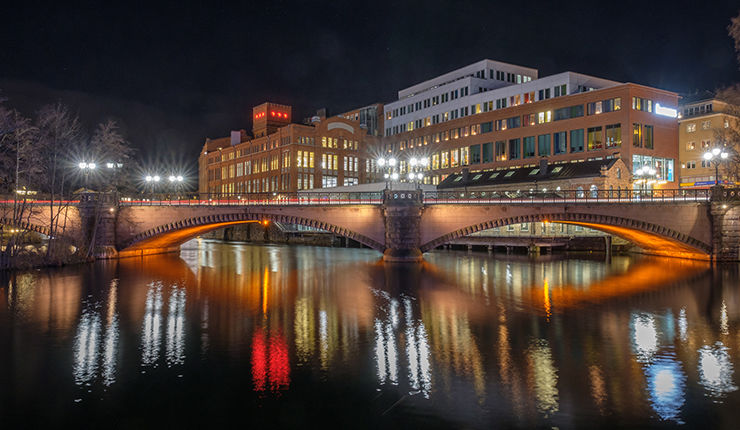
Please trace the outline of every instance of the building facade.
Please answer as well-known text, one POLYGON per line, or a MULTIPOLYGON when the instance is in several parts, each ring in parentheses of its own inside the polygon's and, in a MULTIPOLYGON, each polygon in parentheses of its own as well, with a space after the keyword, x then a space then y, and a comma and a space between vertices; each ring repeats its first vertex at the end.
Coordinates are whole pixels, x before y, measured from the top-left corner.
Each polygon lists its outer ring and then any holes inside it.
POLYGON ((471 172, 525 166, 537 166, 542 157, 550 163, 579 162, 617 157, 622 159, 631 173, 643 166, 653 167, 656 172, 650 186, 677 189, 675 168, 678 158, 677 94, 632 83, 621 83, 570 72, 539 78, 536 70, 488 60, 484 60, 399 91, 399 100, 384 105, 384 154, 398 158, 401 174, 409 168, 407 160, 425 158, 429 160, 425 181, 436 185, 449 175, 467 167, 471 172))
MULTIPOLYGON (((680 185, 683 188, 708 188, 715 184, 716 179, 714 164, 710 161, 704 159, 703 154, 712 149, 724 145, 721 141, 722 130, 730 127, 733 117, 727 113, 727 104, 719 100, 710 97, 682 101, 680 106, 679 133, 680 185)), ((722 178, 720 173, 720 181, 727 184, 722 178)))
POLYGON ((370 149, 378 147, 380 137, 370 136, 357 120, 337 116, 323 119, 316 117, 310 125, 291 123, 292 107, 273 103, 265 103, 253 108, 253 128, 251 137, 245 130, 232 132, 230 137, 207 139, 199 156, 199 193, 213 195, 244 195, 254 193, 279 193, 364 183, 374 179, 374 175, 369 173, 370 164, 366 163, 370 149))

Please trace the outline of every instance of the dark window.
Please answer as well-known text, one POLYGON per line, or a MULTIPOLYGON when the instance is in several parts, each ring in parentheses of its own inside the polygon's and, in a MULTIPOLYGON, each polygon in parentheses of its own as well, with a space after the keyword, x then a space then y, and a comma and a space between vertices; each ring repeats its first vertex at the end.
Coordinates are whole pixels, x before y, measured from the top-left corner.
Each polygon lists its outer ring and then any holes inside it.
POLYGON ((550 137, 549 133, 544 135, 538 135, 538 156, 550 156, 550 137))
POLYGON ((583 152, 584 148, 584 129, 579 129, 575 130, 570 130, 570 137, 571 153, 576 152, 583 152))
POLYGON ((470 157, 470 163, 473 164, 479 164, 481 161, 481 149, 480 145, 473 145, 469 147, 470 157))
POLYGON ((493 125, 491 121, 480 124, 482 125, 481 126, 481 133, 487 133, 492 131, 493 129, 493 125))
POLYGON ((554 154, 562 154, 567 152, 567 136, 566 132, 557 132, 553 134, 553 150, 554 154))
POLYGON ((523 158, 525 158, 534 157, 535 153, 535 137, 533 136, 523 137, 523 147, 524 151, 523 154, 523 158))
POLYGON ((654 143, 653 126, 649 125, 645 125, 644 128, 644 147, 648 149, 653 149, 654 147, 654 143))
POLYGON ((484 163, 488 163, 493 161, 493 144, 491 143, 486 143, 482 144, 482 162, 484 163))
POLYGON ((520 158, 521 151, 520 150, 520 140, 521 139, 518 138, 514 139, 510 139, 509 142, 509 159, 516 159, 520 158))

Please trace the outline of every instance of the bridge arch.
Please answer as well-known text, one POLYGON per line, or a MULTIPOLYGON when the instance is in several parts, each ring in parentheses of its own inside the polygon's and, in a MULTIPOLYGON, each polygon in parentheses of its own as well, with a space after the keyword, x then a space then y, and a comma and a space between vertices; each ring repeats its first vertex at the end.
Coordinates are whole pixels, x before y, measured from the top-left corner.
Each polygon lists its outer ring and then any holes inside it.
POLYGON ((670 228, 652 223, 629 218, 610 215, 566 212, 557 213, 537 213, 497 218, 463 227, 428 241, 420 246, 421 252, 426 252, 448 242, 477 232, 507 225, 534 222, 551 222, 578 225, 612 234, 624 238, 651 253, 660 255, 701 259, 708 259, 712 252, 712 245, 670 228))
POLYGON ((123 244, 120 248, 123 253, 139 250, 173 248, 199 235, 218 229, 235 225, 265 221, 294 224, 326 230, 332 233, 352 239, 380 252, 384 250, 384 245, 368 237, 338 225, 301 216, 269 213, 253 213, 236 212, 232 213, 218 213, 192 217, 157 226, 137 234, 123 244))

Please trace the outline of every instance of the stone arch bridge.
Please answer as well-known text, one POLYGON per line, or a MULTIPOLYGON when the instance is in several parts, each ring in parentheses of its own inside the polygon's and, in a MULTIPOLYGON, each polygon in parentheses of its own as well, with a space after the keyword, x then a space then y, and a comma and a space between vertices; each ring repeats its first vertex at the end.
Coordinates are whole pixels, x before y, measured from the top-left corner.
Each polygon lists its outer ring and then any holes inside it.
MULTIPOLYGON (((119 201, 110 195, 88 195, 64 210, 65 229, 61 233, 93 246, 96 258, 114 258, 176 251, 185 241, 212 230, 250 222, 281 222, 320 228, 355 240, 382 253, 386 261, 419 261, 423 253, 450 241, 483 230, 522 222, 552 222, 576 224, 626 238, 649 253, 677 257, 731 261, 739 259, 740 235, 740 190, 718 188, 711 190, 657 190, 647 194, 593 195, 573 194, 516 196, 508 197, 504 194, 486 197, 480 194, 386 190, 382 193, 345 194, 328 198, 308 193, 255 200, 237 199, 119 201)), ((40 203, 34 206, 20 227, 46 234, 49 230, 49 206, 40 203)), ((0 217, 0 224, 13 225, 8 217, 0 217)))

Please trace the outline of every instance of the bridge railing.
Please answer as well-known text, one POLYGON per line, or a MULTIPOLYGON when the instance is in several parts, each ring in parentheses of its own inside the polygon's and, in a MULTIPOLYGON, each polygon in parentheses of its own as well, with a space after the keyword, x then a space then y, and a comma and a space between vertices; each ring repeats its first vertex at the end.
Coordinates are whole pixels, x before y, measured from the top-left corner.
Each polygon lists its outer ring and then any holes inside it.
POLYGON ((706 189, 657 189, 655 190, 542 190, 530 191, 517 190, 495 191, 428 191, 424 193, 424 204, 515 204, 538 203, 651 203, 678 202, 705 202, 710 200, 712 190, 706 189))
POLYGON ((381 192, 317 192, 283 193, 276 193, 205 194, 201 193, 191 194, 151 194, 134 197, 122 197, 118 203, 122 206, 259 206, 318 205, 334 205, 381 204, 383 197, 381 192))

